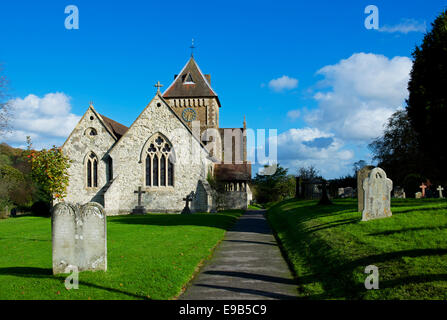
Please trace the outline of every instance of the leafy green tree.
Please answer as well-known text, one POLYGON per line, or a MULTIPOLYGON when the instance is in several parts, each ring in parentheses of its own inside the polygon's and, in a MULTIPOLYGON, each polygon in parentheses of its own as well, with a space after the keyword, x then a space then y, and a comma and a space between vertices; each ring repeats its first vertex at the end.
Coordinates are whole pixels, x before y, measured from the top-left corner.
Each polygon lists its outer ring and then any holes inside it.
POLYGON ((422 45, 416 47, 413 53, 414 62, 408 87, 409 91, 409 98, 407 102, 407 106, 408 116, 415 132, 419 145, 421 151, 427 154, 433 162, 432 164, 425 164, 426 169, 431 171, 430 176, 447 180, 447 170, 438 170, 444 167, 447 162, 447 141, 446 132, 447 110, 447 14, 445 10, 435 20, 432 24, 432 30, 425 35, 422 45))
POLYGON ((32 177, 37 184, 48 196, 48 201, 55 199, 63 199, 66 195, 66 191, 69 181, 68 169, 70 166, 70 161, 68 157, 63 154, 61 149, 54 146, 51 150, 44 149, 40 151, 35 151, 31 150, 31 145, 29 142, 29 153, 28 157, 31 163, 32 177))
POLYGON ((258 203, 264 203, 280 201, 286 198, 293 197, 295 190, 295 178, 291 175, 288 174, 288 169, 282 167, 278 164, 275 172, 270 175, 266 175, 256 174, 255 178, 251 181, 254 188, 255 197, 258 203))

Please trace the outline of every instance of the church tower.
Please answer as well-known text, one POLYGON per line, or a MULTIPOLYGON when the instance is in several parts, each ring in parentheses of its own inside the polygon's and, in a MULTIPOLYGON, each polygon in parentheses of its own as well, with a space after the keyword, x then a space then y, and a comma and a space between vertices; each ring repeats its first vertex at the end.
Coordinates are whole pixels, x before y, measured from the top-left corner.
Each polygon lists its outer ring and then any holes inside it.
POLYGON ((211 78, 209 74, 203 74, 192 55, 189 60, 177 76, 176 74, 172 83, 163 94, 163 97, 178 116, 185 121, 191 129, 193 121, 200 121, 200 135, 205 130, 209 128, 219 129, 219 108, 221 107, 219 99, 216 93, 211 86, 211 78))

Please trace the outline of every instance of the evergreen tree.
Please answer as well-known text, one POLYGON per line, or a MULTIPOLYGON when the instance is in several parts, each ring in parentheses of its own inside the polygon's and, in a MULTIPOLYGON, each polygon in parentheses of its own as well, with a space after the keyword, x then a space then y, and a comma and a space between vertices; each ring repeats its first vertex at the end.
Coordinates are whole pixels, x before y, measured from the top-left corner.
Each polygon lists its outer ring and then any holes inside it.
POLYGON ((417 138, 421 152, 425 153, 433 162, 433 164, 425 164, 424 169, 432 171, 427 175, 447 180, 447 174, 446 170, 438 170, 445 166, 447 159, 447 145, 446 132, 447 110, 447 12, 443 11, 432 24, 432 30, 425 35, 422 45, 416 47, 413 53, 414 63, 408 87, 409 91, 409 98, 407 102, 407 106, 408 116, 417 138))

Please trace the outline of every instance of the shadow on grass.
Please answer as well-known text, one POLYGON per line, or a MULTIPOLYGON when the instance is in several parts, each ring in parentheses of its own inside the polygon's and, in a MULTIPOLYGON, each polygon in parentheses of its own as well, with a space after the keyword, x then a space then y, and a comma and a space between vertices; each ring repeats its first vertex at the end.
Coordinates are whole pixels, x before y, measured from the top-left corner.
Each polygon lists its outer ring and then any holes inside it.
MULTIPOLYGON (((0 275, 5 275, 16 276, 26 278, 44 278, 59 281, 62 283, 66 280, 59 277, 57 277, 52 274, 52 269, 48 268, 26 267, 7 267, 5 268, 0 268, 0 275)), ((89 287, 125 295, 135 298, 140 299, 151 300, 147 297, 135 294, 114 288, 110 288, 91 283, 84 281, 79 281, 79 286, 84 285, 89 287)))
POLYGON ((240 213, 236 212, 232 212, 228 214, 209 214, 211 213, 202 214, 198 213, 186 215, 176 214, 157 214, 135 215, 118 216, 109 218, 109 222, 133 225, 143 225, 166 226, 181 226, 183 225, 211 227, 227 230, 231 227, 238 217, 242 212, 241 210, 240 213))
POLYGON ((368 236, 385 236, 395 234, 408 232, 413 231, 433 230, 447 229, 447 225, 443 225, 445 226, 433 227, 422 227, 408 228, 397 230, 389 230, 381 232, 373 233, 368 234, 368 236))
MULTIPOLYGON (((330 206, 316 208, 315 204, 291 200, 275 205, 269 215, 277 232, 282 234, 281 241, 283 246, 289 254, 299 256, 304 260, 310 274, 304 275, 298 275, 297 279, 300 291, 305 299, 332 299, 336 298, 351 299, 362 299, 367 293, 363 283, 358 280, 359 272, 363 273, 364 268, 369 265, 375 265, 380 268, 389 268, 391 263, 393 269, 400 270, 405 270, 405 257, 442 256, 447 254, 447 249, 440 249, 434 248, 406 250, 376 254, 372 248, 364 247, 364 252, 358 252, 358 256, 346 257, 334 249, 330 239, 320 238, 314 231, 331 228, 346 224, 353 224, 359 222, 358 218, 342 219, 318 224, 318 218, 329 216, 336 217, 342 213, 357 211, 356 204, 340 202, 330 206), (319 283, 324 291, 320 294, 306 296, 307 289, 305 285, 313 284, 319 283), (308 222, 317 224, 309 227, 308 222)), ((417 283, 421 282, 442 281, 446 280, 446 275, 417 275, 381 281, 381 288, 404 285, 413 280, 417 283)), ((387 231, 371 235, 388 235, 394 233, 408 231, 412 229, 387 231)), ((424 229, 426 228, 414 228, 414 230, 424 229)), ((398 273, 402 276, 406 274, 398 273)))

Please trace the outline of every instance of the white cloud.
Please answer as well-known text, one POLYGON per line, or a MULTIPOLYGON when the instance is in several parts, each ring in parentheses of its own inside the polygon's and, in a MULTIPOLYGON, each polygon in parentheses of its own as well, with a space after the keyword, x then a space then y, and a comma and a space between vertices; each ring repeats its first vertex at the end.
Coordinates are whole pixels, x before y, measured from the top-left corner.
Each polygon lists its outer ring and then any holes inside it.
POLYGON ((305 114, 305 119, 308 124, 328 132, 332 132, 338 137, 347 141, 369 142, 373 138, 380 136, 383 132, 384 126, 390 115, 403 105, 408 95, 407 86, 412 65, 412 61, 407 57, 396 57, 389 59, 382 55, 358 53, 347 59, 341 61, 334 65, 327 65, 316 73, 325 77, 319 84, 330 89, 326 91, 319 91, 313 97, 318 103, 318 108, 305 114))
POLYGON ((24 98, 18 98, 8 101, 11 107, 12 115, 11 124, 12 132, 6 134, 3 138, 4 141, 14 146, 23 147, 26 141, 26 136, 31 136, 34 148, 47 148, 53 145, 61 145, 71 132, 81 117, 71 113, 70 97, 62 93, 49 93, 41 98, 32 94, 29 95, 24 98))
POLYGON ((346 173, 345 168, 350 165, 355 154, 350 150, 343 149, 344 143, 333 134, 322 131, 316 128, 291 129, 278 135, 278 161, 281 165, 290 168, 289 173, 296 173, 298 168, 313 165, 319 169, 321 174, 328 178, 334 178, 346 173))
POLYGON ((269 88, 277 92, 280 92, 286 90, 290 90, 296 88, 298 85, 298 80, 293 78, 291 78, 285 75, 282 76, 282 77, 275 79, 270 80, 268 84, 269 88))
POLYGON ((403 19, 399 24, 390 26, 386 25, 378 29, 380 30, 377 30, 381 32, 392 33, 400 33, 407 34, 411 32, 418 32, 425 33, 426 31, 426 24, 424 20, 424 22, 420 22, 414 19, 403 19))
POLYGON ((288 111, 287 116, 289 119, 293 121, 299 118, 301 114, 300 110, 296 109, 297 110, 292 110, 288 111))

